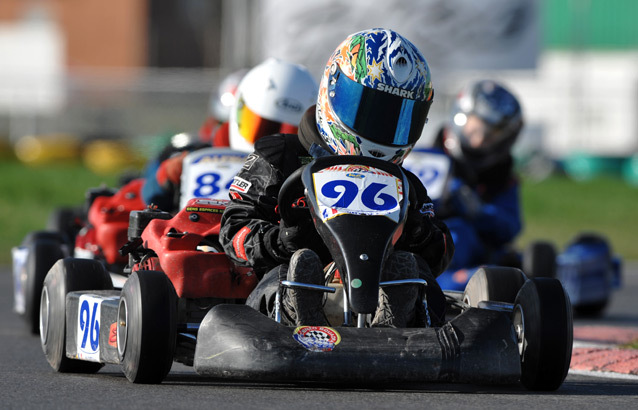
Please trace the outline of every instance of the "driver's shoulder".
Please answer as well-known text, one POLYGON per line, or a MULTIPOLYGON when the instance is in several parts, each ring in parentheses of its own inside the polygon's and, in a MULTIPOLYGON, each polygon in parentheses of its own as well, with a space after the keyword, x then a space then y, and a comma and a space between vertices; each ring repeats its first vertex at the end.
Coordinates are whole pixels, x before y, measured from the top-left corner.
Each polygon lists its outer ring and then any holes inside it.
POLYGON ((291 157, 296 157, 299 151, 304 149, 296 134, 274 134, 259 139, 255 144, 255 152, 257 155, 278 168, 283 167, 288 161, 289 163, 291 157))

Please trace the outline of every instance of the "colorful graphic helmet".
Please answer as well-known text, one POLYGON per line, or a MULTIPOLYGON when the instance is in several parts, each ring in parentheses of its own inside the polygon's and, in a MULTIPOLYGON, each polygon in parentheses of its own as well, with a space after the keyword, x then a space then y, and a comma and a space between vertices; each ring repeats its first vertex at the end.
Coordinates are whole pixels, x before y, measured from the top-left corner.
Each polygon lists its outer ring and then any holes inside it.
POLYGON ((412 43, 394 31, 380 28, 362 31, 351 35, 337 48, 328 61, 321 81, 316 109, 316 124, 322 137, 333 152, 340 155, 361 155, 379 158, 400 164, 414 146, 421 135, 433 98, 433 91, 430 70, 424 57, 412 43))
POLYGON ((509 92, 506 88, 494 81, 488 80, 482 80, 470 84, 461 91, 456 100, 450 116, 444 142, 445 149, 456 158, 464 162, 476 172, 481 172, 509 158, 511 149, 523 125, 522 112, 521 107, 516 97, 509 92))
POLYGON ((254 143, 261 137, 277 133, 296 133, 303 114, 314 103, 317 93, 317 84, 307 69, 300 65, 285 62, 275 59, 269 59, 249 71, 239 84, 235 104, 230 117, 229 130, 231 148, 244 151, 252 151, 254 143))

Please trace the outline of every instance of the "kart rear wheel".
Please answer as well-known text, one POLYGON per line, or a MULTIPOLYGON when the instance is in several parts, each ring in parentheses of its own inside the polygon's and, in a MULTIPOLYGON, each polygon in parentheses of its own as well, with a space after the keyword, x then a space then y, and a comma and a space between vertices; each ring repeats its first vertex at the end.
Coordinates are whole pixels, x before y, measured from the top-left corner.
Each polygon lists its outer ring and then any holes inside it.
POLYGON ((41 296, 39 327, 42 348, 49 363, 53 369, 59 372, 92 373, 97 372, 104 364, 71 359, 66 356, 66 296, 68 292, 88 290, 109 290, 113 289, 110 276, 101 263, 93 260, 72 258, 68 257, 57 261, 46 276, 41 296))
POLYGON ((524 273, 520 270, 516 268, 504 267, 481 267, 472 275, 465 288, 463 297, 463 301, 471 307, 477 307, 480 301, 492 301, 510 303, 514 303, 517 293, 526 280, 524 273))
POLYGON ((63 238, 59 233, 42 231, 33 233, 25 238, 26 246, 28 250, 25 266, 25 276, 21 278, 24 295, 25 307, 24 317, 27 323, 29 329, 32 334, 38 334, 39 326, 40 298, 45 278, 50 268, 60 259, 64 258, 69 253, 65 251, 63 238))
POLYGON ((560 387, 568 372, 571 359, 573 336, 572 310, 569 299, 559 280, 552 278, 534 278, 527 281, 520 290, 516 298, 512 319, 517 338, 521 360, 521 383, 530 390, 555 390, 560 387))
POLYGON ((171 282, 163 272, 155 271, 137 271, 132 274, 125 283, 123 288, 118 311, 117 339, 118 353, 123 371, 129 381, 136 383, 146 383, 151 384, 160 383, 169 372, 172 365, 176 344, 177 300, 177 295, 171 282))
POLYGON ((553 244, 545 241, 537 241, 530 244, 525 250, 523 257, 523 270, 528 277, 537 277, 556 278, 556 263, 557 253, 553 244))

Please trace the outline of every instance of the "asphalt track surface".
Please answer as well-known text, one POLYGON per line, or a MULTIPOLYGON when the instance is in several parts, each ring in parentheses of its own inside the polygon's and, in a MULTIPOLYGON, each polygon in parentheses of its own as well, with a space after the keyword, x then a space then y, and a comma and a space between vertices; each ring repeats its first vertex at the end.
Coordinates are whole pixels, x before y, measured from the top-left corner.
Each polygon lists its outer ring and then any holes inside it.
MULTIPOLYGON (((570 409, 609 408, 638 408, 638 376, 582 371, 570 372, 564 384, 555 392, 530 392, 520 386, 499 387, 434 383, 367 387, 325 385, 237 383, 201 377, 187 367, 175 364, 166 380, 160 385, 133 385, 126 380, 118 366, 108 365, 94 375, 57 374, 50 368, 42 352, 38 338, 27 333, 24 323, 12 310, 12 282, 9 267, 0 267, 0 409, 112 409, 116 408, 165 409, 262 409, 266 408, 301 409, 402 409, 425 408, 475 409, 480 408, 570 409)), ((638 328, 638 262, 625 266, 624 287, 616 293, 604 317, 594 320, 575 320, 575 326, 606 325, 638 328)))

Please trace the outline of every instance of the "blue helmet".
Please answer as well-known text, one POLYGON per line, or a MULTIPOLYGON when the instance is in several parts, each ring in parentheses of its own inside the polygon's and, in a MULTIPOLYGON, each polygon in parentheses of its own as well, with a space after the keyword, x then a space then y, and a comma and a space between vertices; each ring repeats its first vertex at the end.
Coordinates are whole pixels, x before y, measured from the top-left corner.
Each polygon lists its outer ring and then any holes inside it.
POLYGON ((515 96, 503 86, 493 80, 481 80, 468 85, 460 92, 455 102, 449 118, 444 143, 445 149, 459 160, 465 163, 476 172, 480 172, 502 162, 510 157, 511 148, 518 136, 523 125, 522 111, 519 102, 515 96))

